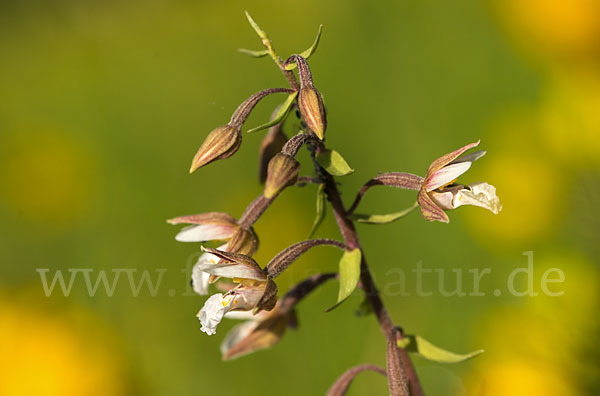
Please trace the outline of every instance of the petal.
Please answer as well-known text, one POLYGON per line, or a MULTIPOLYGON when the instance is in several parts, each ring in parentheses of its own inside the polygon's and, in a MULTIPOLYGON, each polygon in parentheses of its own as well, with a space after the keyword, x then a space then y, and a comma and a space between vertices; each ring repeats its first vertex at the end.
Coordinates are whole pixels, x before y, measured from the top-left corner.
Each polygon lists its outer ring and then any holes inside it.
MULTIPOLYGON (((200 295, 204 295, 208 294, 208 289, 210 282, 210 274, 202 270, 201 266, 208 264, 216 264, 220 259, 216 256, 212 254, 208 253, 203 253, 199 258, 196 264, 194 265, 192 273, 192 287, 195 292, 200 295)), ((227 244, 220 246, 219 249, 227 249, 227 244)))
POLYGON ((225 318, 229 319, 238 320, 254 320, 254 321, 258 320, 262 313, 258 315, 254 315, 254 313, 250 311, 229 311, 225 316, 225 318))
POLYGON ((448 184, 452 182, 468 170, 471 166, 472 162, 461 162, 449 165, 448 165, 440 169, 435 172, 426 180, 425 184, 425 188, 428 192, 436 189, 440 187, 448 184))
POLYGON ((458 149, 439 158, 432 163, 429 168, 427 174, 427 179, 432 174, 443 167, 451 163, 466 151, 470 149, 479 145, 480 141, 472 143, 458 149))
POLYGON ((459 191, 455 196, 453 200, 454 207, 458 207, 464 205, 472 205, 484 208, 497 215, 502 210, 502 204, 497 196, 495 187, 486 183, 476 183, 469 186, 469 188, 459 191))
POLYGON ((481 150, 465 155, 464 155, 456 159, 449 163, 449 165, 452 164, 464 162, 474 162, 485 155, 487 153, 485 150, 481 150))
POLYGON ((454 193, 450 191, 439 192, 435 191, 432 191, 428 193, 433 202, 443 210, 450 210, 455 208, 453 204, 454 193))
POLYGON ((225 313, 232 309, 231 306, 234 298, 230 295, 225 295, 218 293, 208 298, 203 307, 197 315, 201 323, 201 330, 207 334, 212 335, 216 333, 216 327, 221 321, 225 313))
POLYGON ((435 204, 424 189, 420 189, 417 200, 420 207, 421 212, 424 218, 428 221, 438 221, 448 223, 449 219, 443 210, 435 204))
POLYGON ((179 224, 228 224, 233 226, 237 224, 235 219, 230 215, 226 213, 218 212, 209 212, 201 214, 189 215, 182 216, 167 220, 167 222, 174 225, 179 224))
POLYGON ((207 263, 199 264, 198 266, 199 270, 203 271, 211 275, 229 278, 242 278, 263 281, 266 279, 266 275, 261 271, 243 264, 237 263, 221 262, 217 264, 207 263))
POLYGON ((202 295, 207 295, 208 293, 209 282, 210 274, 202 271, 196 264, 193 269, 192 276, 192 287, 195 293, 202 295))
POLYGON ((226 252, 214 249, 202 247, 203 251, 208 252, 217 256, 221 259, 217 264, 205 263, 199 265, 200 269, 212 275, 233 278, 242 278, 263 281, 267 279, 266 275, 255 261, 250 257, 245 255, 226 252))
MULTIPOLYGON (((223 360, 230 360, 264 349, 271 347, 277 343, 284 334, 290 320, 291 312, 283 314, 275 311, 265 320, 261 322, 244 337, 238 336, 235 343, 231 342, 221 348, 222 352, 226 350, 223 355, 223 360)), ((241 329, 241 332, 248 329, 241 329)))
POLYGON ((253 321, 247 321, 234 327, 229 331, 224 339, 221 344, 220 349, 222 356, 225 356, 232 347, 237 344, 249 335, 259 324, 259 322, 253 321))
POLYGON ((202 224, 198 225, 194 225, 183 228, 175 237, 176 240, 182 242, 201 242, 215 240, 224 240, 228 239, 233 235, 237 228, 228 225, 220 224, 202 224))
POLYGON ((229 294, 233 297, 231 304, 231 310, 239 310, 246 311, 254 309, 260 300, 263 295, 265 291, 265 284, 263 283, 256 287, 246 287, 242 286, 235 289, 229 294))

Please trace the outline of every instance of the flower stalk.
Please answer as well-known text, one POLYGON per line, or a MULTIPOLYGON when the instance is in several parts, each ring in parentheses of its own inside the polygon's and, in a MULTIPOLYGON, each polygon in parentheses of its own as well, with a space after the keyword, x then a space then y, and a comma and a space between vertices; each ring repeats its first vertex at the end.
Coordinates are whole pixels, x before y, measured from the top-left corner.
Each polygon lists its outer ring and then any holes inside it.
MULTIPOLYGON (((225 292, 212 295, 198 314, 204 333, 213 334, 223 317, 235 315, 249 320, 234 328, 222 344, 223 358, 227 360, 270 347, 279 341, 286 328, 296 326, 295 305, 324 281, 338 277, 340 281, 338 304, 342 302, 360 285, 385 337, 387 349, 386 370, 370 365, 357 366, 347 371, 334 384, 327 395, 343 395, 356 375, 364 370, 374 370, 387 376, 390 396, 423 396, 424 392, 407 351, 399 346, 404 337, 403 330, 393 322, 377 289, 355 227, 353 214, 368 190, 376 185, 389 186, 418 192, 417 201, 425 220, 449 222, 445 211, 464 205, 480 206, 498 214, 501 206, 494 187, 486 183, 457 184, 455 180, 486 152, 478 152, 460 157, 463 153, 480 142, 470 144, 441 157, 432 163, 424 177, 402 172, 383 173, 365 183, 348 209, 344 205, 335 176, 342 176, 353 172, 340 154, 326 147, 324 141, 327 123, 323 99, 314 86, 312 75, 306 59, 313 54, 320 37, 321 28, 312 47, 298 55, 292 55, 285 62, 276 54, 269 37, 246 12, 247 17, 266 49, 262 51, 241 51, 255 57, 270 55, 287 79, 291 88, 272 88, 254 94, 237 108, 228 124, 213 130, 200 148, 192 164, 192 171, 213 161, 230 157, 240 147, 242 126, 257 103, 268 94, 283 92, 291 94, 281 107, 272 117, 272 121, 251 130, 257 131, 272 127, 261 145, 259 178, 266 183, 263 193, 250 203, 237 221, 228 214, 213 212, 201 215, 185 216, 170 220, 174 224, 190 224, 178 234, 177 239, 185 242, 224 241, 218 249, 203 247, 203 254, 194 268, 193 280, 194 288, 199 294, 207 294, 208 284, 229 277, 232 282, 220 288, 225 292), (258 239, 252 227, 285 188, 306 183, 319 184, 317 213, 323 212, 325 196, 329 202, 343 242, 327 239, 309 239, 295 244, 283 250, 262 267, 252 257, 258 246, 258 239), (300 283, 278 300, 278 287, 274 280, 300 256, 312 248, 321 245, 331 245, 344 250, 338 274, 317 274, 300 283), (303 122, 300 133, 287 140, 281 126, 293 107, 298 109, 303 122), (300 176, 300 162, 295 158, 304 145, 308 149, 313 163, 313 176, 300 176), (292 71, 296 66, 298 70, 299 83, 292 71), (326 159, 322 167, 317 159, 326 159)), ((373 219, 371 223, 385 223, 373 219)))

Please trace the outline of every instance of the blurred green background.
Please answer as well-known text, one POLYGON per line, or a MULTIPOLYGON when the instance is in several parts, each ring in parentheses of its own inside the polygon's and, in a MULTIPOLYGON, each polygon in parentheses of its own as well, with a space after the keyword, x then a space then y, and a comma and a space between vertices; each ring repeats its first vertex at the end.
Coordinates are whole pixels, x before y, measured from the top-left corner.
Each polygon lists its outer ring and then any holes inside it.
MULTIPOLYGON (((197 257, 199 245, 177 243, 165 219, 184 214, 223 210, 237 216, 263 190, 257 181, 259 135, 247 135, 237 155, 188 175, 187 169, 196 150, 210 129, 226 122, 237 105, 253 92, 286 83, 269 59, 252 60, 236 52, 236 47, 260 48, 260 43, 243 16, 246 8, 269 34, 281 56, 304 50, 312 41, 319 24, 324 24, 324 36, 309 64, 328 108, 327 144, 339 150, 357 172, 341 181, 345 201, 349 202, 360 185, 381 171, 405 171, 423 175, 432 159, 479 138, 489 154, 460 179, 465 182, 484 180, 496 186, 505 208, 498 217, 472 206, 452 211, 450 225, 426 223, 418 213, 386 226, 358 226, 365 251, 393 318, 408 331, 455 352, 485 348, 485 354, 459 365, 442 365, 414 358, 427 395, 591 395, 599 393, 598 245, 600 190, 600 6, 596 0, 532 0, 391 2, 323 1, 45 1, 26 0, 0 3, 0 395, 207 395, 211 394, 290 395, 323 394, 343 370, 360 363, 385 364, 385 342, 373 317, 356 317, 359 292, 329 315, 322 312, 336 299, 337 285, 332 281, 299 305, 299 331, 289 331, 276 347, 229 363, 220 361, 219 344, 232 322, 225 321, 213 338, 201 333, 196 315, 205 298, 190 295, 185 269, 197 257), (112 297, 102 289, 90 297, 80 277, 69 296, 45 297, 37 268, 54 270, 134 268, 157 277, 156 269, 167 269, 155 298, 146 288, 135 298, 123 276, 112 297), (408 296, 390 296, 397 267, 409 272, 419 261, 427 268, 463 269, 465 289, 472 281, 468 269, 491 268, 494 272, 482 281, 483 297, 417 296, 408 276, 408 296), (534 251, 534 283, 537 292, 544 269, 561 268, 566 281, 555 286, 564 296, 511 297, 505 292, 508 273, 527 264, 526 251, 534 251)), ((307 237, 313 218, 315 187, 286 189, 256 226, 262 244, 255 258, 263 264, 284 247, 307 237)), ((336 270, 339 252, 325 248, 307 254, 279 279, 282 291, 311 273, 336 270)), ((413 193, 381 188, 370 192, 359 210, 380 213, 400 210, 415 200, 413 193)), ((349 394, 387 394, 385 379, 367 372, 356 380, 349 394)), ((252 126, 263 123, 282 96, 262 101, 247 123, 252 126)), ((339 238, 331 214, 317 235, 339 238)), ((425 276, 425 290, 437 290, 437 277, 425 276)))

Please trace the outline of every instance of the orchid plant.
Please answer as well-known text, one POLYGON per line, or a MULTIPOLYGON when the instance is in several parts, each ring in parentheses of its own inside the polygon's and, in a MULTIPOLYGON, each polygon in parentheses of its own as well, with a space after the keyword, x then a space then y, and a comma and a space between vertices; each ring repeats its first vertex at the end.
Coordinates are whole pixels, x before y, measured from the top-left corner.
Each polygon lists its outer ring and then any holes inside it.
POLYGON ((253 57, 271 56, 290 87, 266 89, 251 96, 238 107, 227 124, 216 128, 207 136, 193 159, 190 173, 214 161, 228 158, 236 153, 242 142, 242 129, 253 108, 266 96, 283 93, 288 96, 273 113, 270 121, 246 132, 267 131, 260 149, 260 180, 265 184, 264 192, 249 205, 238 220, 226 213, 214 212, 178 217, 168 221, 173 224, 187 224, 175 237, 180 242, 194 242, 221 241, 217 249, 202 246, 202 254, 193 268, 192 287, 198 295, 207 295, 211 284, 215 284, 221 291, 210 296, 198 314, 202 331, 209 335, 214 335, 221 320, 226 317, 246 320, 229 331, 221 346, 222 358, 229 360, 272 346, 279 341, 288 327, 296 328, 296 305, 322 283, 332 279, 339 279, 338 300, 329 310, 344 302, 357 287, 361 289, 386 338, 386 369, 367 364, 348 369, 332 386, 327 394, 332 396, 345 394, 353 378, 364 370, 373 370, 387 376, 390 395, 424 395, 423 390, 408 353, 415 353, 432 360, 443 362, 458 362, 477 355, 480 351, 462 355, 443 350, 420 337, 406 334, 389 316, 374 282, 355 228, 355 222, 382 224, 397 220, 418 206, 424 218, 429 221, 449 222, 447 212, 463 205, 479 206, 497 214, 501 206, 494 187, 486 183, 463 185, 455 182, 485 151, 462 155, 468 150, 477 146, 479 142, 472 143, 434 160, 424 177, 402 172, 382 173, 365 183, 348 209, 341 198, 336 179, 353 171, 341 155, 325 145, 326 113, 322 97, 316 87, 307 61, 316 51, 322 31, 321 26, 313 45, 304 52, 290 56, 285 61, 277 55, 268 36, 246 12, 249 22, 262 41, 265 49, 259 51, 239 50, 253 57), (343 240, 311 239, 299 242, 282 251, 263 267, 252 258, 258 247, 258 239, 252 226, 285 188, 309 183, 317 185, 317 215, 311 236, 321 222, 328 200, 343 240), (342 250, 338 273, 315 274, 280 296, 275 279, 306 251, 318 245, 331 245, 342 250), (416 191, 416 203, 411 208, 387 215, 369 215, 354 213, 363 197, 370 188, 379 185, 416 191), (313 158, 310 176, 300 176, 301 165, 295 157, 304 146, 313 158), (284 121, 298 116, 300 127, 289 139, 284 131, 284 121))

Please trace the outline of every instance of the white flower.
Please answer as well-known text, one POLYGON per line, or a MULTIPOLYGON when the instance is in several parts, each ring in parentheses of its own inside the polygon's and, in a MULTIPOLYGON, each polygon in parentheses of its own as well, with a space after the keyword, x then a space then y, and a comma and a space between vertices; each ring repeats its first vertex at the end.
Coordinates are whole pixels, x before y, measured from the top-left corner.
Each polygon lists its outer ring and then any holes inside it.
POLYGON ((208 298, 203 307, 197 315, 201 323, 201 330, 207 334, 212 335, 216 333, 216 327, 221 321, 225 313, 229 311, 233 299, 232 296, 228 296, 226 300, 223 295, 224 294, 217 293, 208 298))
MULTIPOLYGON (((223 276, 231 279, 238 285, 225 294, 216 294, 208 298, 204 306, 198 314, 202 326, 201 330, 210 335, 214 334, 217 326, 225 314, 231 311, 249 311, 257 308, 257 311, 272 309, 276 301, 277 287, 256 262, 250 257, 245 255, 226 252, 221 250, 202 247, 203 251, 221 261, 210 262, 210 255, 196 265, 197 270, 213 276, 223 276)), ((198 282, 202 281, 201 274, 198 282)))
POLYGON ((254 308, 264 294, 265 287, 265 283, 263 282, 253 287, 249 287, 241 285, 224 295, 220 293, 215 294, 209 297, 200 311, 197 315, 202 325, 201 330, 207 334, 212 335, 216 333, 216 328, 223 318, 226 313, 235 310, 247 311, 254 308))
POLYGON ((476 183, 466 186, 455 183, 456 179, 468 170, 473 162, 485 155, 486 151, 479 151, 460 157, 464 152, 478 145, 479 141, 465 146, 441 157, 434 161, 429 168, 418 196, 418 203, 425 218, 430 221, 448 222, 450 220, 443 210, 451 210, 463 205, 472 205, 481 207, 489 210, 495 214, 499 213, 502 208, 500 201, 496 194, 495 187, 486 183, 476 183))

